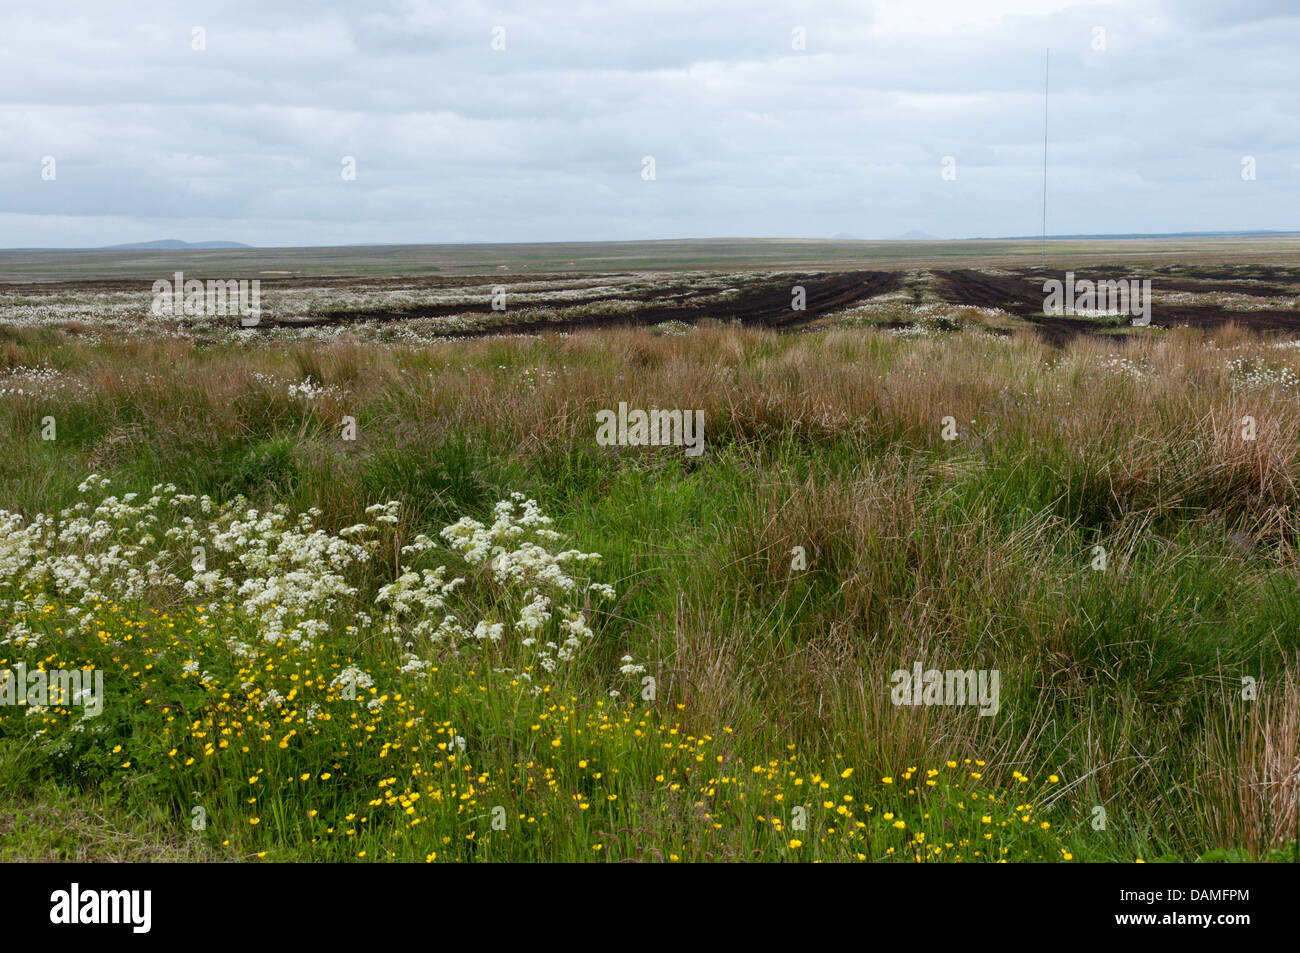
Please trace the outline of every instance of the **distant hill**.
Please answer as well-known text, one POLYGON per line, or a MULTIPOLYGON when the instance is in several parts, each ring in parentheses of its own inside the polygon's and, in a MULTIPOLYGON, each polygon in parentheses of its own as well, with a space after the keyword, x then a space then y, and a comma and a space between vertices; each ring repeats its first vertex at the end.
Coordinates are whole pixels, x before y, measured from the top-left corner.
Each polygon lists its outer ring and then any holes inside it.
POLYGON ((169 239, 146 242, 130 243, 99 247, 93 250, 114 251, 160 250, 189 250, 253 248, 253 246, 237 242, 227 241, 214 241, 190 243, 180 240, 169 239))

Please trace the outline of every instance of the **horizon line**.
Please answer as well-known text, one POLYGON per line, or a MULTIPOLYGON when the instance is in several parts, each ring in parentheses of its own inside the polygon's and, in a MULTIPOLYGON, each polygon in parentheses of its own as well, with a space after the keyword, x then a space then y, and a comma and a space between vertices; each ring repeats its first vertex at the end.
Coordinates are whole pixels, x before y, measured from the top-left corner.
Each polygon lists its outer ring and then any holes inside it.
POLYGON ((0 253, 19 252, 125 252, 246 251, 286 249, 330 248, 512 246, 557 245, 603 245, 725 241, 932 244, 975 242, 1092 240, 1134 240, 1167 238, 1283 236, 1300 235, 1298 229, 1265 229, 1198 230, 1174 232, 1072 233, 1049 235, 979 236, 960 238, 901 238, 742 236, 723 236, 634 239, 553 239, 538 241, 500 241, 350 242, 314 245, 302 244, 255 245, 229 240, 186 242, 176 239, 164 239, 99 246, 20 246, 0 248, 0 253), (182 242, 180 247, 145 247, 154 244, 173 241, 182 242), (202 247, 228 243, 227 247, 202 247))

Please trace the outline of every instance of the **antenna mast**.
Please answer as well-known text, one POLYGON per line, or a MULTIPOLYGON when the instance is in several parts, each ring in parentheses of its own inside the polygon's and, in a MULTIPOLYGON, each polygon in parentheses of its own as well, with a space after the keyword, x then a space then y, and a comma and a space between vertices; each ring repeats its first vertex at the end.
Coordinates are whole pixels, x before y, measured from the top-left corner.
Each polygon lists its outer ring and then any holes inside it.
POLYGON ((1045 62, 1044 120, 1043 185, 1042 216, 1042 267, 1046 268, 1046 224, 1047 202, 1047 157, 1048 135, 1048 95, 1050 71, 1050 49, 1048 47, 1045 62))

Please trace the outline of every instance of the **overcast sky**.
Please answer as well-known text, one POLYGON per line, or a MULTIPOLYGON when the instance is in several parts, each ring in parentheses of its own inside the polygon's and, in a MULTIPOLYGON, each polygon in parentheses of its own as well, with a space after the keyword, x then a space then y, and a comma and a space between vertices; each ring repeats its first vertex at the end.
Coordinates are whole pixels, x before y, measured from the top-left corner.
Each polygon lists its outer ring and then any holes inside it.
POLYGON ((1295 0, 1147 0, 1075 4, 1053 0, 641 0, 478 2, 474 0, 353 0, 349 2, 6 0, 0 8, 0 247, 89 246, 167 238, 289 245, 401 242, 601 240, 728 236, 891 238, 916 231, 943 238, 1037 234, 1041 228, 1044 50, 1051 47, 1048 231, 1056 234, 1300 228, 1300 3, 1295 0), (1253 157, 1255 179, 1243 178, 1244 157, 1253 157), (355 159, 355 179, 344 178, 346 155, 355 159))

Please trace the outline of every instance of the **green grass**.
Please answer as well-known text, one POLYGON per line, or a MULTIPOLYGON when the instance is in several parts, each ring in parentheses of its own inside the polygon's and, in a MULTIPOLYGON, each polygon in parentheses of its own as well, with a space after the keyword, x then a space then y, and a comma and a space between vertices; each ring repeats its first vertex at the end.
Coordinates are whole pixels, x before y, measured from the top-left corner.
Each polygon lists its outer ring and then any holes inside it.
MULTIPOLYGON (((1239 796, 1237 780, 1211 776, 1213 744, 1246 745, 1240 719, 1284 720, 1296 686, 1284 673, 1300 651, 1300 598, 1294 590, 1294 526, 1276 515, 1294 497, 1295 451, 1284 441, 1243 462, 1212 439, 1207 414, 1235 420, 1239 396, 1225 379, 1207 390, 1173 372, 1148 386, 1095 375, 1087 353, 1046 356, 1023 339, 908 341, 869 331, 792 338, 708 329, 685 341, 635 334, 448 345, 455 357, 381 348, 288 354, 223 347, 185 349, 176 364, 33 333, 17 337, 34 361, 52 355, 93 386, 44 399, 8 399, 0 408, 0 501, 7 510, 50 513, 72 503, 87 472, 110 476, 118 493, 172 481, 183 491, 319 511, 331 531, 357 522, 370 502, 403 501, 402 539, 489 510, 515 490, 537 499, 576 547, 603 555, 597 578, 620 593, 582 661, 538 701, 477 657, 443 658, 433 684, 387 683, 407 700, 377 722, 374 738, 422 750, 385 754, 341 723, 283 748, 258 736, 250 751, 213 757, 158 706, 177 703, 198 721, 221 712, 220 697, 182 680, 165 640, 137 653, 68 637, 74 607, 54 613, 43 648, 117 672, 158 662, 154 676, 124 679, 129 702, 108 718, 108 735, 35 760, 27 778, 1 777, 0 849, 15 857, 63 856, 78 821, 50 812, 62 796, 201 852, 280 859, 642 859, 971 857, 971 845, 931 855, 908 838, 921 829, 928 845, 979 841, 990 796, 1007 859, 1290 859, 1291 817, 1241 810, 1236 826, 1213 814, 1239 796), (446 733, 415 737, 401 725, 416 715, 465 737, 474 771, 490 777, 471 809, 435 809, 413 830, 401 805, 368 806, 395 768, 428 767, 446 733), (696 461, 670 449, 596 447, 591 412, 618 403, 705 408, 708 451, 696 461), (935 667, 1001 671, 1001 714, 890 706, 888 673, 916 660, 935 667), (809 834, 795 833, 790 807, 814 774, 832 780, 833 802, 864 804, 862 841, 846 841, 842 817, 813 796, 809 834), (250 366, 300 380, 306 362, 315 378, 346 391, 307 405, 242 374, 250 366), (648 701, 617 671, 624 653, 644 662, 660 688, 648 701), (1243 707, 1238 688, 1247 674, 1276 689, 1270 709, 1243 707), (708 737, 699 747, 723 766, 708 772, 662 742, 708 737), (615 712, 647 727, 593 733, 591 719, 615 712), (951 408, 963 432, 952 444, 939 438, 938 418, 951 408), (554 384, 523 388, 524 367, 556 372, 554 384), (336 424, 345 413, 358 419, 358 441, 340 441, 336 424), (188 828, 197 801, 214 821, 204 832, 188 828), (533 726, 550 721, 562 745, 552 751, 533 726), (58 440, 40 440, 39 419, 56 415, 58 440), (807 550, 808 570, 790 570, 792 547, 807 550), (167 754, 174 747, 198 753, 194 768, 167 754), (1108 549, 1104 573, 1089 566, 1097 544, 1108 549), (886 811, 908 820, 906 836, 881 818, 886 811), (913 765, 915 795, 895 783, 913 765)), ((240 667, 219 645, 250 620, 214 607, 201 625, 189 608, 166 609, 194 629, 182 647, 209 651, 219 682, 239 699, 240 667)), ((354 660, 394 679, 392 647, 340 635, 299 664, 329 673, 354 660)), ((11 761, 28 748, 22 717, 0 717, 0 752, 11 761)), ((112 625, 140 622, 161 640, 152 603, 115 607, 112 625)), ((1287 423, 1289 394, 1253 395, 1255 413, 1287 423)), ((471 587, 463 612, 493 612, 493 590, 471 587)), ((366 571, 365 594, 393 578, 391 557, 366 571)), ((284 669, 282 645, 263 661, 284 669)))

